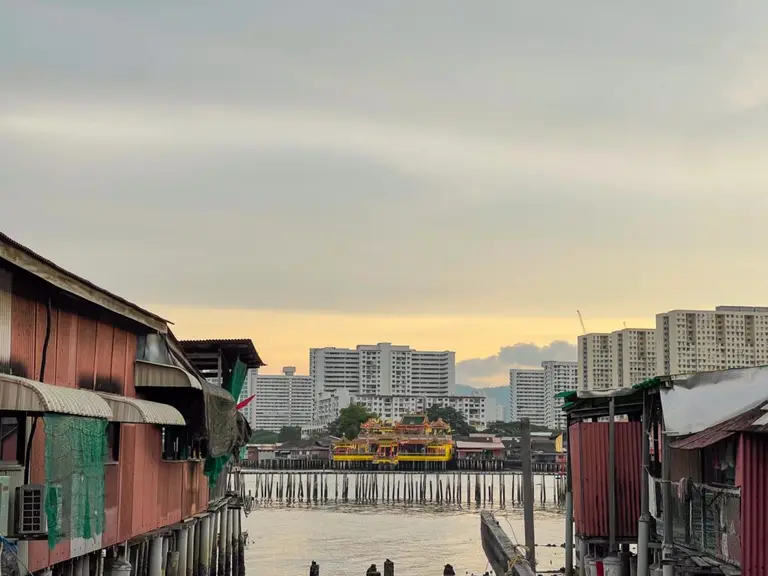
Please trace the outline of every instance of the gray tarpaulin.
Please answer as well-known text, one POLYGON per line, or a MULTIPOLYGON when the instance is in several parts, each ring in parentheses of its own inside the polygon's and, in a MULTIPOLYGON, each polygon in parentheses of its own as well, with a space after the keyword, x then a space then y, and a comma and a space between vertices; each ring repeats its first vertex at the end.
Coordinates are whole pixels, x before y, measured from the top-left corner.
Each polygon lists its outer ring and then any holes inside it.
POLYGON ((702 373, 674 380, 672 388, 661 388, 661 397, 665 426, 670 435, 675 436, 693 434, 730 419, 744 412, 762 405, 768 400, 768 367, 757 367, 702 373))

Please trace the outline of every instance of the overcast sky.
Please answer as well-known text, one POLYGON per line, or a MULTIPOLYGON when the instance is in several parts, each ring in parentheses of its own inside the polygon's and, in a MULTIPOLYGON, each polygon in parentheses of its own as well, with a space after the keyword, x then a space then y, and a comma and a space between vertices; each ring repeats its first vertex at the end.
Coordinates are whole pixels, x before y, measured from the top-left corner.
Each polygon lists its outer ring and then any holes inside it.
MULTIPOLYGON (((309 346, 385 341, 456 350, 460 359, 487 358, 519 342, 576 341, 578 307, 602 329, 618 328, 625 318, 652 325, 654 313, 677 307, 711 307, 718 304, 768 305, 765 254, 768 237, 768 171, 759 164, 768 151, 768 3, 708 1, 624 3, 606 2, 298 1, 198 3, 5 0, 0 25, 0 226, 4 232, 93 281, 170 316, 181 335, 247 335, 253 337, 274 372, 284 363, 305 367, 309 346)), ((492 376, 461 372, 476 383, 503 383, 507 362, 492 376)))

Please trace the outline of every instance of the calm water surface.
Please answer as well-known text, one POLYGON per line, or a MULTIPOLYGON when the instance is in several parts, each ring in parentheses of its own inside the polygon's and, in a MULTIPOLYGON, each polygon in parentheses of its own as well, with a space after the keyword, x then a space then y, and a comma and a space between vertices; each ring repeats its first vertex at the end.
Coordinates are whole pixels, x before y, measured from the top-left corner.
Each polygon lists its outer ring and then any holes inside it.
MULTIPOLYGON (((243 528, 248 530, 250 542, 246 552, 247 574, 254 576, 306 576, 312 560, 319 562, 322 576, 363 576, 372 562, 381 570, 385 559, 390 558, 395 564, 395 573, 405 576, 442 576, 442 568, 447 563, 453 564, 457 575, 475 574, 480 575, 489 570, 480 539, 480 509, 438 505, 410 506, 400 504, 374 505, 330 504, 316 506, 298 505, 291 507, 256 507, 245 521, 243 528)), ((537 555, 540 570, 553 570, 563 566, 563 515, 556 511, 536 510, 537 555), (558 548, 547 548, 540 545, 555 543, 558 548)), ((522 542, 524 533, 522 509, 495 510, 495 515, 507 534, 514 539, 515 534, 522 542)))

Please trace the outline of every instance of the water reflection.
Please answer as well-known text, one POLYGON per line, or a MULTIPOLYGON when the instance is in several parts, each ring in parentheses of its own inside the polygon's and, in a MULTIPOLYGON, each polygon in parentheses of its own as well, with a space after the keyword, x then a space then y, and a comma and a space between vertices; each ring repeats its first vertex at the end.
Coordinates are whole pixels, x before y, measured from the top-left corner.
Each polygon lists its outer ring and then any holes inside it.
MULTIPOLYGON (((249 575, 307 575, 312 560, 318 561, 323 576, 363 576, 372 562, 381 568, 388 557, 395 563, 395 574, 427 576, 442 576, 443 565, 451 563, 459 575, 480 575, 490 570, 481 547, 479 511, 484 507, 431 504, 359 504, 330 502, 322 506, 302 503, 258 507, 247 517, 244 528, 249 531, 250 543, 245 554, 249 575)), ((537 553, 540 570, 554 570, 563 566, 563 516, 557 511, 537 510, 536 517, 537 553)), ((505 531, 512 537, 523 535, 522 510, 517 507, 494 511, 505 531)))

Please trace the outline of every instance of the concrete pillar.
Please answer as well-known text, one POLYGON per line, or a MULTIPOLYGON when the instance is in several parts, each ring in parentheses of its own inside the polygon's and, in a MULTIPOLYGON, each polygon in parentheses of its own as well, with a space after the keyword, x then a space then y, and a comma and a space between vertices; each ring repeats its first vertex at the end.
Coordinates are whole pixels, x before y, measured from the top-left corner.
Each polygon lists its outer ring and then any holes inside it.
POLYGON ((200 523, 200 533, 199 542, 200 546, 199 553, 199 565, 197 568, 197 576, 208 576, 210 565, 210 555, 211 549, 209 545, 210 543, 211 516, 205 516, 200 523))
POLYGON ((188 528, 184 527, 177 531, 176 536, 176 549, 179 554, 177 576, 186 576, 186 571, 188 552, 188 528))
POLYGON ((186 573, 180 573, 179 576, 194 576, 195 574, 197 543, 195 534, 196 530, 196 524, 191 522, 188 528, 187 543, 187 558, 185 566, 186 573))
POLYGON ((170 546, 170 540, 164 536, 161 538, 162 542, 162 561, 161 576, 166 576, 167 571, 169 554, 170 546))
POLYGON ((163 556, 164 538, 160 537, 156 537, 150 542, 149 563, 149 569, 148 576, 162 576, 164 569, 165 560, 163 556))

